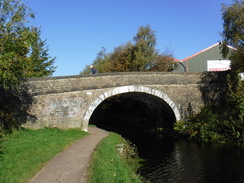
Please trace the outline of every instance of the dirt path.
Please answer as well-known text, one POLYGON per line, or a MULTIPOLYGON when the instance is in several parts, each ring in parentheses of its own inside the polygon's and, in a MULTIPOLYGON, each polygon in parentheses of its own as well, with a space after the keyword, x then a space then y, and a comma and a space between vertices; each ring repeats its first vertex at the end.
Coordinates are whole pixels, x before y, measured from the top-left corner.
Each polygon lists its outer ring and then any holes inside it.
POLYGON ((54 157, 44 168, 33 177, 30 183, 85 183, 87 178, 86 170, 89 164, 90 159, 93 152, 96 146, 102 139, 108 135, 108 132, 94 127, 89 127, 88 132, 91 134, 77 141, 72 145, 68 148, 54 157))

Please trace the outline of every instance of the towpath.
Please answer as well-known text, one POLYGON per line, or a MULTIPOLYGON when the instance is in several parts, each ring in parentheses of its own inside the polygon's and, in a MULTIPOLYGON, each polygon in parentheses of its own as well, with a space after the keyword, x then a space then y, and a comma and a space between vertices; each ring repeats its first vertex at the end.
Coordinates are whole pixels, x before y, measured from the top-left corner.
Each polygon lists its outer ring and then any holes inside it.
POLYGON ((34 176, 30 182, 31 183, 86 183, 87 177, 87 168, 92 155, 96 146, 102 139, 108 135, 108 132, 94 127, 89 127, 88 131, 90 134, 84 137, 77 141, 68 148, 54 157, 47 165, 43 167, 43 169, 34 176))

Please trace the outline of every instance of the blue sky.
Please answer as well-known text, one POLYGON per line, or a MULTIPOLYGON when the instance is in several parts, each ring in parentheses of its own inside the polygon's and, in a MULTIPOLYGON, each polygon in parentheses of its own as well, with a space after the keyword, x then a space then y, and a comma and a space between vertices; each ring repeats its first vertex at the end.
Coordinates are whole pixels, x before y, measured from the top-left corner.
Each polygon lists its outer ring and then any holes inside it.
POLYGON ((86 65, 90 65, 96 57, 101 48, 105 47, 108 52, 112 52, 114 48, 133 40, 133 38, 136 34, 139 26, 143 26, 150 25, 152 30, 154 30, 157 38, 157 43, 156 48, 163 53, 166 49, 170 49, 173 53, 175 58, 181 60, 198 52, 222 40, 220 35, 223 25, 221 11, 221 3, 230 4, 233 0, 135 0, 29 0, 27 4, 36 14, 36 18, 32 23, 36 26, 41 28, 41 35, 43 40, 47 39, 47 44, 49 47, 49 56, 57 57, 54 65, 58 67, 53 75, 54 76, 76 75, 85 68, 86 65))

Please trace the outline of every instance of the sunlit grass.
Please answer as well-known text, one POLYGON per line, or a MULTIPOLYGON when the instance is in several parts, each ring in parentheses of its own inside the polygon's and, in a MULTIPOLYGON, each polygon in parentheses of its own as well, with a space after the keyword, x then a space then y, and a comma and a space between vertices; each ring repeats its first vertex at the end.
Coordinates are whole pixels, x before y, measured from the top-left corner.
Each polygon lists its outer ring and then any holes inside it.
POLYGON ((89 168, 89 183, 140 183, 142 182, 139 176, 134 172, 138 166, 138 161, 135 159, 132 162, 133 157, 137 158, 136 153, 132 147, 130 147, 128 143, 120 136, 114 133, 110 133, 108 137, 107 137, 98 145, 96 150, 93 155, 90 167, 89 168))
POLYGON ((62 130, 45 128, 46 129, 34 130, 21 130, 12 134, 2 137, 0 143, 0 183, 13 183, 26 182, 30 179, 50 160, 58 153, 60 152, 70 145, 76 140, 88 134, 88 133, 80 131, 79 129, 62 130))

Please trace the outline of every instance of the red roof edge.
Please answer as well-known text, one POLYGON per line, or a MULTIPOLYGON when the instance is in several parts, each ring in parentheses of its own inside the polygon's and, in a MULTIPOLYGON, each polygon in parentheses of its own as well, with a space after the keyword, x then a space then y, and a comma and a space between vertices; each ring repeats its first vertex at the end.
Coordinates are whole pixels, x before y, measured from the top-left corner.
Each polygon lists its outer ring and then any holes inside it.
POLYGON ((180 62, 180 60, 173 58, 174 61, 180 62))
MULTIPOLYGON (((182 60, 181 59, 182 62, 187 60, 202 53, 222 43, 220 42, 217 43, 201 51, 197 52, 197 53, 182 60)), ((237 49, 231 46, 227 45, 228 48, 235 50, 237 50, 237 49)))
MULTIPOLYGON (((177 60, 179 59, 172 58, 174 61, 181 62, 185 61, 189 59, 202 53, 222 43, 220 42, 217 43, 205 49, 194 54, 193 55, 186 58, 182 60, 177 60)), ((235 50, 237 50, 237 49, 231 46, 227 45, 228 48, 235 50)))
POLYGON ((186 58, 181 61, 185 61, 189 59, 202 53, 220 44, 219 42, 203 50, 198 52, 195 54, 193 54, 193 55, 186 58))

